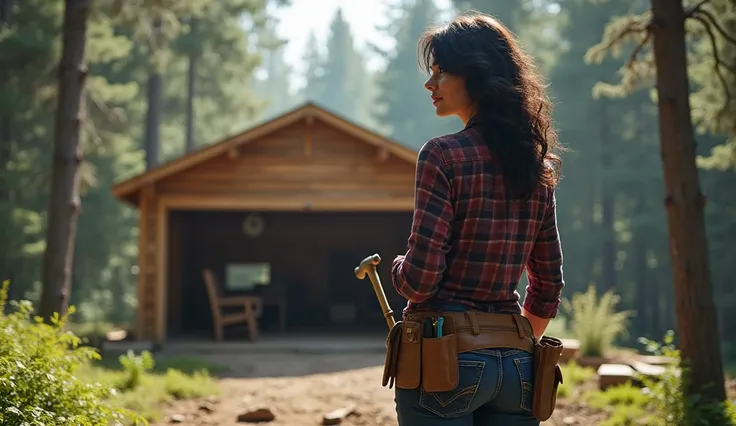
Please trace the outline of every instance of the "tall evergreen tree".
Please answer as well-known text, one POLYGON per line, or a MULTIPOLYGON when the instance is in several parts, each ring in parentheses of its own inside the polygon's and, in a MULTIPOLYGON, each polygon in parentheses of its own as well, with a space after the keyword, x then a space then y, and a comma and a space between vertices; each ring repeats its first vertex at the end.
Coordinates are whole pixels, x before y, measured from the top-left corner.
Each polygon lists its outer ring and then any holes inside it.
MULTIPOLYGON (((725 424, 724 413, 708 409, 704 404, 721 403, 726 398, 717 320, 704 219, 705 198, 701 191, 699 174, 696 165, 697 152, 690 103, 690 84, 688 70, 687 21, 694 20, 703 24, 710 36, 721 27, 719 19, 711 13, 709 2, 688 2, 665 0, 651 0, 651 8, 647 13, 623 16, 612 20, 607 27, 602 41, 591 50, 591 59, 600 60, 611 47, 618 47, 623 43, 633 43, 635 47, 623 78, 621 88, 625 92, 636 88, 642 74, 656 78, 656 86, 662 160, 673 285, 681 354, 689 373, 683 390, 689 401, 685 408, 690 416, 696 413, 710 424, 725 424), (639 53, 651 46, 651 54, 644 57, 652 66, 637 61, 639 53)), ((719 53, 717 43, 711 54, 717 57, 719 53)), ((716 72, 721 71, 716 60, 716 72)), ((721 88, 728 90, 727 82, 721 88)), ((696 421, 691 416, 689 422, 696 421)))
POLYGON ((389 129, 390 136, 401 142, 418 148, 433 137, 457 131, 462 128, 462 123, 456 118, 438 118, 431 102, 431 95, 423 86, 427 76, 421 73, 417 56, 417 42, 424 31, 431 25, 438 24, 439 11, 433 0, 405 0, 398 4, 393 22, 386 26, 386 30, 396 41, 395 52, 382 52, 387 61, 386 67, 378 78, 379 95, 378 104, 375 113, 376 120, 389 129))
POLYGON ((320 47, 321 46, 314 31, 310 31, 307 39, 305 52, 303 56, 305 83, 300 93, 300 98, 307 101, 321 102, 327 92, 324 76, 325 74, 325 54, 320 47))
POLYGON ((363 71, 364 67, 362 58, 355 48, 352 32, 342 13, 342 9, 338 8, 332 20, 327 41, 327 52, 324 62, 324 86, 329 88, 321 100, 324 105, 334 111, 352 118, 356 117, 357 107, 361 100, 361 91, 365 86, 362 81, 365 77, 363 71))
POLYGON ((39 315, 48 320, 56 313, 65 315, 68 307, 74 255, 78 217, 81 206, 79 193, 81 153, 80 144, 80 124, 84 112, 83 105, 85 89, 86 49, 88 21, 91 7, 91 0, 65 0, 62 46, 62 54, 59 67, 57 113, 54 128, 54 139, 51 184, 47 212, 49 218, 46 233, 46 246, 43 265, 43 283, 39 315))
POLYGON ((286 42, 278 37, 275 30, 275 21, 271 20, 259 34, 259 47, 264 50, 262 54, 263 60, 259 70, 263 75, 254 82, 254 92, 265 105, 264 110, 259 114, 261 118, 275 116, 296 105, 294 97, 291 90, 292 66, 285 61, 284 54, 284 49, 286 42))

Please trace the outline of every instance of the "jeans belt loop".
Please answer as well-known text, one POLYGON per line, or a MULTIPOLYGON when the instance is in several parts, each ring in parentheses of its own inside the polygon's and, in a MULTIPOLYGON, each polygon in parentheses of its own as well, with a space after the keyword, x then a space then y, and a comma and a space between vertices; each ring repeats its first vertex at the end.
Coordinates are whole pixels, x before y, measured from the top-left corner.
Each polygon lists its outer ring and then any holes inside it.
POLYGON ((516 314, 513 314, 514 321, 516 325, 519 336, 521 339, 528 337, 528 332, 524 326, 523 328, 523 320, 520 315, 516 314))
POLYGON ((475 313, 474 311, 465 311, 465 315, 469 324, 471 327, 473 335, 477 335, 480 334, 480 330, 475 313))

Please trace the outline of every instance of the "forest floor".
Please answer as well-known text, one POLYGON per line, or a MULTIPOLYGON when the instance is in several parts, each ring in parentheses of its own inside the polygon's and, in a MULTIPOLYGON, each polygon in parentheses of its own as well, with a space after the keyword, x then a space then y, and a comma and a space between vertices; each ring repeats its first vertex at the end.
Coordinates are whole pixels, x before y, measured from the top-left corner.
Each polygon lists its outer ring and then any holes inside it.
MULTIPOLYGON (((265 424, 276 426, 302 426, 326 424, 390 426, 397 424, 392 390, 381 386, 383 354, 377 353, 321 354, 285 354, 225 354, 208 356, 210 362, 228 366, 227 372, 218 374, 219 395, 213 397, 174 401, 162 409, 162 419, 154 425, 170 424, 195 425, 243 425, 237 420, 248 412, 257 417, 258 411, 274 418, 265 424), (337 423, 324 422, 324 415, 343 408, 347 414, 337 423)), ((542 425, 547 426, 580 425, 598 425, 608 414, 576 401, 584 389, 596 389, 596 377, 572 372, 574 387, 567 396, 558 400, 558 407, 552 418, 542 425)))

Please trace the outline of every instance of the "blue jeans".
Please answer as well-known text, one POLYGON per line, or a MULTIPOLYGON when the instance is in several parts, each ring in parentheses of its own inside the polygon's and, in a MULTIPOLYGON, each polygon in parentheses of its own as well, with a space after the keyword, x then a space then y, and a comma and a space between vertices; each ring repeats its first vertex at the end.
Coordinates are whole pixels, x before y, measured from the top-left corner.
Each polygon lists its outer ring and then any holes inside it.
MULTIPOLYGON (((399 426, 433 426, 437 425, 470 426, 539 426, 541 422, 532 415, 533 377, 533 357, 530 353, 514 349, 486 349, 477 351, 459 354, 459 384, 454 390, 447 392, 424 392, 421 388, 410 390, 395 388, 395 400, 399 426)), ((464 311, 469 309, 461 305, 449 304, 439 308, 445 311, 464 311)))
POLYGON ((395 400, 399 426, 433 426, 437 425, 470 426, 539 426, 540 422, 531 413, 533 377, 533 359, 531 354, 515 349, 486 349, 478 351, 459 354, 459 383, 455 390, 447 392, 424 392, 421 388, 410 390, 395 388, 395 400))

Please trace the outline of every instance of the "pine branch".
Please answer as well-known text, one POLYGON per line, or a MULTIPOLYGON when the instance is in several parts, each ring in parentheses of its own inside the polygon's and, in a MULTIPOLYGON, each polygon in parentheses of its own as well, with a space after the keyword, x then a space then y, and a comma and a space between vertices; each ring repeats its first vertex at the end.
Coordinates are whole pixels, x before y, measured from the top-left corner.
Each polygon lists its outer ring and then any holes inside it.
POLYGON ((695 4, 685 9, 685 15, 686 19, 693 16, 696 13, 706 4, 710 2, 712 0, 702 0, 695 4))
POLYGON ((722 115, 727 112, 729 106, 733 98, 729 85, 723 72, 722 68, 724 68, 736 76, 736 66, 727 63, 721 59, 718 47, 717 38, 714 28, 728 41, 736 45, 736 39, 726 34, 724 29, 717 23, 714 16, 708 12, 701 10, 694 14, 691 18, 701 23, 708 36, 708 39, 710 43, 714 61, 714 70, 725 93, 725 98, 724 103, 718 115, 722 115))
POLYGON ((619 57, 622 44, 632 43, 634 47, 624 65, 619 71, 622 76, 620 81, 616 85, 598 81, 593 89, 593 96, 597 98, 603 96, 616 98, 625 96, 637 88, 646 75, 650 74, 653 67, 650 60, 640 58, 642 52, 651 40, 652 29, 651 12, 646 12, 640 15, 620 17, 612 19, 607 25, 601 42, 591 47, 585 55, 585 61, 589 63, 601 63, 606 56, 619 57))
MULTIPOLYGON (((607 27, 602 41, 589 49, 585 56, 585 61, 599 63, 605 58, 606 53, 615 49, 632 37, 640 36, 645 33, 649 33, 651 26, 651 20, 643 15, 640 16, 625 18, 618 18, 617 20, 611 21, 607 27)), ((635 52, 638 54, 642 47, 638 47, 635 52)), ((644 39, 648 41, 649 36, 645 35, 644 39)))
POLYGON ((716 28, 721 36, 725 38, 729 42, 736 45, 736 38, 725 30, 718 21, 712 14, 711 12, 704 10, 699 10, 695 16, 700 15, 704 15, 709 21, 710 25, 716 28))
POLYGON ((633 70, 636 63, 639 55, 642 49, 647 45, 651 38, 652 33, 647 28, 645 36, 642 39, 636 46, 632 52, 627 62, 627 69, 633 70))

